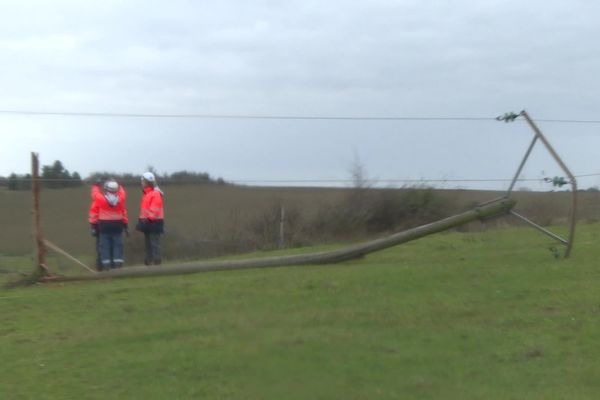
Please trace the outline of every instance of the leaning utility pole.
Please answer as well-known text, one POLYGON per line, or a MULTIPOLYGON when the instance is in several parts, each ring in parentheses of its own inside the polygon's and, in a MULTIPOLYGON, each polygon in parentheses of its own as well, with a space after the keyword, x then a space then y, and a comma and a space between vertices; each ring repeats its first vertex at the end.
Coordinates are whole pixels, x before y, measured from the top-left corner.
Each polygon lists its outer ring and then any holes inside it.
POLYGON ((567 239, 561 237, 529 219, 515 210, 511 210, 510 214, 518 219, 557 241, 565 246, 564 258, 568 258, 570 256, 574 242, 577 212, 577 182, 575 177, 566 165, 541 131, 524 109, 519 113, 509 112, 496 118, 498 121, 511 122, 522 116, 533 131, 534 136, 517 170, 506 194, 505 197, 510 197, 512 191, 537 141, 540 140, 546 149, 570 180, 568 182, 571 186, 571 208, 569 218, 569 234, 567 239))
POLYGON ((535 133, 535 137, 540 139, 543 144, 562 170, 567 176, 571 185, 572 196, 571 197, 571 206, 569 218, 569 233, 564 256, 566 259, 570 256, 575 236, 575 230, 577 214, 577 182, 575 177, 540 130, 524 109, 521 114, 525 119, 528 124, 535 133))

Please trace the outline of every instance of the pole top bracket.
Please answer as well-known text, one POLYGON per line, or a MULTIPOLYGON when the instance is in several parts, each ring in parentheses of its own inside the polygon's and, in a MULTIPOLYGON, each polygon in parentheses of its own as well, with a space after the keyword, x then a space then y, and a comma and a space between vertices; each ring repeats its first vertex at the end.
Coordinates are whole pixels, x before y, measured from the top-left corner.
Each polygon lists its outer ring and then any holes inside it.
POLYGON ((521 112, 517 114, 513 112, 507 112, 503 115, 496 117, 496 120, 499 121, 503 121, 506 123, 512 122, 517 118, 523 114, 523 112, 521 112))

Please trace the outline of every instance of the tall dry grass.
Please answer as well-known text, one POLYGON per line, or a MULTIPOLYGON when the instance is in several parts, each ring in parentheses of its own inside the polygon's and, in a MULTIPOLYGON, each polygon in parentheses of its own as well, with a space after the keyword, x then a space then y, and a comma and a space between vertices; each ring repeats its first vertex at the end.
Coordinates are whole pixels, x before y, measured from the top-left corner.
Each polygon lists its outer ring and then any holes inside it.
MULTIPOLYGON (((205 257, 260 248, 274 247, 277 242, 279 205, 283 204, 287 210, 286 241, 288 245, 309 244, 369 236, 395 229, 400 229, 465 210, 477 203, 500 196, 500 192, 460 190, 438 190, 413 194, 407 198, 410 189, 364 189, 366 201, 355 201, 353 189, 327 188, 270 188, 209 185, 189 186, 174 185, 167 188, 165 200, 166 232, 164 239, 165 259, 205 257)), ((89 187, 42 191, 42 217, 44 233, 48 239, 75 255, 94 254, 94 243, 87 221, 87 210, 90 204, 89 187)), ((31 193, 0 190, 0 254, 28 254, 32 252, 31 193)), ((570 192, 516 192, 517 209, 543 225, 563 223, 568 215, 570 192)), ((583 221, 596 221, 600 219, 600 192, 579 192, 579 219, 583 221)), ((141 234, 132 231, 132 236, 126 240, 126 257, 130 262, 139 261, 142 253, 141 234)), ((128 206, 132 229, 137 219, 141 192, 139 187, 128 187, 128 206)), ((483 229, 491 223, 470 225, 467 229, 483 229)))

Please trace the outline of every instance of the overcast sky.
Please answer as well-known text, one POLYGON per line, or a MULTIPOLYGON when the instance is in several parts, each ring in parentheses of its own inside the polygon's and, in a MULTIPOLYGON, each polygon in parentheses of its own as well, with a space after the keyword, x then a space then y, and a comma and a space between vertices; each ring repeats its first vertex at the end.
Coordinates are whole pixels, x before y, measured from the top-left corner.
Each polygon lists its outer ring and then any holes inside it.
MULTIPOLYGON (((21 115, 0 112, 0 175, 28 172, 30 150, 40 152, 42 165, 60 159, 68 169, 85 175, 98 170, 141 172, 150 164, 163 173, 185 169, 205 172, 230 180, 311 180, 348 179, 353 160, 360 159, 369 177, 381 180, 446 179, 439 187, 506 188, 507 182, 457 182, 453 180, 511 178, 530 141, 532 131, 522 122, 506 124, 492 120, 507 111, 527 110, 534 119, 600 120, 600 54, 598 50, 600 3, 588 0, 474 1, 463 0, 275 1, 74 1, 0 1, 0 110, 81 113, 379 117, 487 117, 490 121, 408 121, 191 118, 143 118, 21 115)), ((539 122, 541 128, 576 175, 599 174, 600 124, 539 122)), ((536 149, 523 175, 530 180, 562 174, 540 148, 536 149)), ((600 184, 600 175, 579 178, 583 188, 600 184)), ((540 191, 551 188, 533 180, 521 184, 540 191)))

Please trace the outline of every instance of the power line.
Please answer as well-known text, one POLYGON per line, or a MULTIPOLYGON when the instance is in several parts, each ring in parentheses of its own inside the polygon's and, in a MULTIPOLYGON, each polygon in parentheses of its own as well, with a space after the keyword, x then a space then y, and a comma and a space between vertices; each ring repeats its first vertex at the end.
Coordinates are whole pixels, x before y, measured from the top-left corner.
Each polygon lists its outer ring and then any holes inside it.
POLYGON ((536 122, 557 123, 565 123, 584 124, 600 124, 600 120, 584 120, 564 119, 535 119, 536 122))
MULTIPOLYGON (((471 178, 451 179, 438 178, 434 179, 365 179, 365 183, 481 183, 504 182, 511 182, 512 178, 501 178, 475 179, 471 178)), ((294 180, 246 180, 242 179, 236 180, 227 180, 226 182, 243 184, 246 183, 352 183, 355 181, 351 179, 316 179, 294 180)), ((520 178, 516 180, 522 182, 546 182, 544 178, 520 178)), ((574 176, 577 178, 600 176, 600 173, 599 173, 574 176)))
MULTIPOLYGON (((354 182, 354 179, 234 179, 223 181, 226 183, 343 183, 354 182)), ((365 182, 376 183, 378 182, 383 183, 416 182, 501 182, 512 181, 508 178, 486 179, 446 179, 441 178, 437 179, 364 179, 365 182)), ((211 182, 210 183, 196 180, 175 180, 165 179, 161 182, 165 184, 185 184, 189 183, 208 184, 219 184, 211 182)), ((58 183, 63 182, 67 182, 74 183, 79 181, 71 179, 49 178, 39 178, 38 182, 54 182, 58 183)), ((32 178, 0 178, 0 181, 30 181, 32 178)), ((139 179, 133 180, 119 180, 119 182, 124 184, 139 183, 139 179)), ((543 180, 543 178, 536 179, 530 178, 529 179, 523 178, 518 181, 536 181, 543 180)), ((80 181, 85 184, 86 180, 80 181)))
MULTIPOLYGON (((170 119, 212 119, 251 120, 326 120, 353 121, 497 121, 495 117, 446 116, 426 116, 422 117, 412 116, 352 116, 330 115, 263 115, 241 114, 198 114, 194 113, 184 114, 150 113, 127 113, 105 112, 75 112, 28 110, 0 110, 0 114, 11 115, 38 116, 92 117, 103 118, 147 118, 170 119)), ((600 120, 553 119, 535 119, 539 122, 556 123, 600 124, 600 120)))
MULTIPOLYGON (((507 178, 508 179, 364 179, 364 182, 369 183, 433 183, 456 182, 509 182, 512 180, 507 178)), ((235 180, 229 181, 235 183, 351 183, 355 181, 351 179, 308 179, 306 180, 235 180)), ((539 181, 543 179, 519 179, 519 181, 539 181)))
POLYGON ((139 113, 124 113, 102 112, 60 112, 44 111, 22 110, 0 110, 0 114, 25 115, 52 116, 96 117, 137 118, 160 118, 183 119, 251 119, 274 120, 334 120, 399 121, 491 121, 496 119, 489 117, 411 117, 389 116, 371 117, 373 116, 321 116, 315 115, 311 116, 303 115, 261 115, 239 114, 165 114, 139 113))
MULTIPOLYGON (((205 184, 218 185, 222 184, 281 183, 353 183, 354 179, 322 179, 318 178, 314 179, 239 179, 223 180, 223 182, 209 182, 191 179, 184 179, 182 180, 165 178, 161 183, 165 185, 182 184, 205 184)), ((511 178, 462 178, 450 179, 440 178, 430 179, 426 178, 420 179, 380 179, 375 178, 363 180, 367 183, 469 183, 512 182, 511 178)), ((55 178, 38 178, 40 182, 56 183, 63 182, 75 183, 79 181, 73 179, 55 178)), ((9 180, 21 182, 26 182, 31 180, 31 178, 17 177, 18 178, 2 177, 0 182, 8 182, 9 180)), ((517 181, 524 182, 533 182, 544 181, 544 178, 521 178, 517 181)), ((126 179, 118 181, 123 184, 129 184, 140 183, 139 179, 126 179)), ((580 178, 600 176, 600 172, 588 174, 576 175, 575 178, 580 178)), ((83 179, 81 184, 89 184, 89 180, 83 179)))
POLYGON ((577 175, 574 177, 578 178, 591 177, 596 176, 600 176, 600 173, 590 173, 592 174, 587 174, 577 175))

